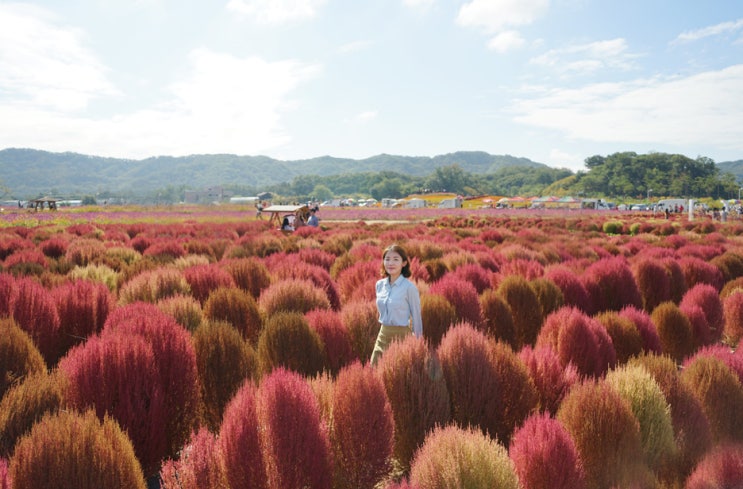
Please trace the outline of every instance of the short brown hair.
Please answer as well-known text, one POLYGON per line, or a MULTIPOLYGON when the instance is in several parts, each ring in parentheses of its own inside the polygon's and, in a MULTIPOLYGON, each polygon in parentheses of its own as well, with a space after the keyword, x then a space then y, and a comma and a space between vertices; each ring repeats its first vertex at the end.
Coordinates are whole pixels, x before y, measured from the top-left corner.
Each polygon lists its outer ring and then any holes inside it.
MULTIPOLYGON (((409 278, 412 274, 410 267, 410 261, 408 257, 407 253, 399 244, 393 244, 384 249, 382 256, 383 261, 388 252, 393 251, 400 255, 402 259, 406 264, 402 267, 401 275, 406 278, 409 278)), ((383 278, 389 276, 383 264, 382 265, 381 270, 383 278)))

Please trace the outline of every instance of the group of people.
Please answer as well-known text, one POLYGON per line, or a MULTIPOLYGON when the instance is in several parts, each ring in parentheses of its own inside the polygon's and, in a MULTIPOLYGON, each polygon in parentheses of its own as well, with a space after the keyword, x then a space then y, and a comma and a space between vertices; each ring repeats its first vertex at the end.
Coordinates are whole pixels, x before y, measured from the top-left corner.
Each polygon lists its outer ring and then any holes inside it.
POLYGON ((293 215, 288 215, 283 218, 281 226, 281 229, 285 231, 293 231, 305 225, 315 227, 319 227, 319 219, 317 216, 317 209, 315 208, 310 209, 305 223, 305 216, 299 211, 293 215))

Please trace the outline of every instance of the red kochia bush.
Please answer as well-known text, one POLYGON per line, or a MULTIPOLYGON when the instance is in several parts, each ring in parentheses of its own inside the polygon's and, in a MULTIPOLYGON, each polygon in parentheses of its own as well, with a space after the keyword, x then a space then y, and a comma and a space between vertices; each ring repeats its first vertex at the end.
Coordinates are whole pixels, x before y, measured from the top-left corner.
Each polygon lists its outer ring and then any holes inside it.
POLYGON ((599 312, 607 310, 619 311, 626 306, 642 307, 642 298, 635 279, 627 262, 622 256, 602 259, 594 263, 583 273, 582 280, 594 306, 594 311, 599 312))
POLYGON ((325 352, 326 364, 332 374, 336 374, 344 366, 348 364, 353 360, 354 356, 348 331, 343 323, 340 313, 329 310, 318 309, 308 312, 305 316, 310 327, 318 333, 324 345, 325 352))
POLYGON ((339 311, 341 304, 340 296, 335 283, 327 270, 319 266, 306 263, 298 259, 297 254, 291 255, 294 259, 286 257, 271 268, 272 272, 272 277, 277 281, 288 279, 308 280, 313 283, 315 287, 324 291, 330 303, 331 308, 339 311))
POLYGON ((68 381, 65 397, 74 408, 82 410, 92 407, 101 420, 108 415, 112 416, 127 433, 146 475, 155 474, 159 469, 161 460, 168 455, 166 392, 167 386, 162 384, 156 370, 157 359, 151 347, 142 337, 110 334, 103 338, 97 336, 74 348, 59 362, 59 369, 68 381))
POLYGON ((479 300, 476 288, 469 282, 450 273, 445 275, 439 280, 430 286, 429 293, 441 295, 449 301, 454 307, 459 320, 467 322, 476 327, 481 324, 481 313, 479 300))
POLYGON ((0 489, 10 489, 10 482, 8 472, 8 464, 6 460, 0 457, 0 489))
POLYGON ((702 344, 716 343, 722 338, 724 322, 724 316, 723 305, 717 289, 711 285, 703 283, 699 283, 689 288, 683 297, 678 307, 683 311, 691 306, 695 305, 700 307, 704 313, 709 327, 709 338, 701 338, 699 339, 708 341, 702 344))
POLYGON ((328 434, 321 421, 318 403, 309 385, 299 374, 278 368, 262 381, 256 399, 256 405, 269 489, 303 489, 308 487, 320 489, 330 489, 332 485, 332 459, 328 434))
POLYGON ((15 285, 15 279, 12 275, 5 273, 0 273, 0 316, 7 316, 11 314, 11 310, 10 307, 17 291, 15 285))
POLYGON ((627 402, 605 382, 588 381, 573 388, 564 400, 557 414, 557 418, 565 427, 572 437, 584 466, 588 488, 607 489, 614 487, 630 487, 648 477, 648 470, 642 463, 642 449, 639 424, 627 402))
POLYGON ((257 301, 246 291, 233 287, 220 287, 212 292, 204 304, 204 316, 213 321, 224 321, 229 323, 241 334, 243 338, 255 345, 263 327, 263 319, 257 301))
POLYGON ((203 304, 207 299, 211 292, 221 287, 229 288, 235 287, 235 283, 231 275, 216 264, 198 265, 185 269, 183 273, 184 277, 190 286, 193 297, 203 304))
POLYGON ((50 293, 37 282, 29 278, 21 278, 16 281, 16 292, 10 308, 11 315, 22 329, 29 333, 48 365, 54 365, 59 358, 60 346, 60 320, 55 303, 50 293))
POLYGON ((27 375, 46 371, 46 365, 43 358, 28 334, 21 329, 13 319, 6 317, 0 317, 0 399, 2 399, 6 392, 14 383, 22 381, 27 375))
POLYGON ((727 297, 723 302, 724 320, 724 332, 727 342, 733 345, 737 345, 743 336, 743 292, 736 292, 727 297))
POLYGON ((421 446, 428 432, 436 426, 448 424, 450 417, 449 396, 445 380, 441 372, 441 367, 435 353, 428 348, 425 342, 411 336, 402 341, 393 342, 379 361, 376 368, 384 384, 392 409, 395 421, 395 444, 394 453, 398 462, 403 469, 407 468, 417 448, 421 446))
POLYGON ((151 346, 156 359, 157 376, 162 385, 166 387, 165 394, 167 446, 166 456, 173 458, 190 435, 195 425, 198 412, 199 387, 195 353, 190 334, 171 317, 166 315, 156 305, 145 303, 134 303, 113 311, 107 320, 102 335, 111 334, 143 337, 151 346))
POLYGON ((482 294, 486 289, 490 288, 490 277, 492 273, 488 271, 480 265, 476 264, 465 264, 456 268, 452 273, 452 275, 461 278, 470 283, 474 286, 478 294, 482 294))
POLYGON ((705 456, 688 479, 686 483, 686 489, 734 489, 739 488, 743 477, 743 445, 739 443, 719 446, 705 456))
POLYGON ((160 474, 163 489, 229 489, 221 453, 219 449, 215 435, 204 427, 192 435, 190 442, 184 449, 179 460, 169 460, 164 464, 160 474))
POLYGON ((394 442, 394 421, 391 407, 382 382, 371 367, 356 362, 342 369, 339 373, 333 390, 331 442, 334 456, 334 487, 346 488, 372 489, 389 473, 394 442))
POLYGON ((514 348, 518 350, 527 345, 534 345, 543 321, 542 310, 538 297, 528 280, 518 275, 512 275, 505 278, 498 286, 497 293, 509 307, 513 319, 515 343, 514 348))
POLYGON ((68 282, 52 290, 52 293, 60 319, 61 348, 60 355, 64 354, 73 346, 82 342, 88 337, 101 331, 110 311, 114 306, 115 299, 106 285, 102 283, 98 283, 85 280, 77 280, 73 282, 68 282))
POLYGON ((619 317, 630 319, 642 337, 643 345, 643 351, 647 352, 660 354, 662 349, 660 339, 657 332, 656 327, 648 313, 633 306, 628 306, 619 311, 619 317))
POLYGON ((458 319, 454 306, 447 299, 440 295, 434 294, 425 294, 421 296, 421 312, 422 322, 425 326, 423 330, 424 337, 434 349, 440 344, 442 338, 452 325, 456 323, 458 319))
POLYGON ((554 415, 563 399, 572 386, 578 382, 580 378, 577 368, 571 363, 563 367, 559 358, 551 346, 541 346, 534 349, 526 346, 519 353, 519 357, 526 367, 530 377, 534 383, 539 400, 539 409, 554 415))
POLYGON ((557 354, 563 366, 573 363, 581 375, 596 377, 602 377, 609 368, 613 368, 616 363, 616 353, 610 337, 604 328, 594 319, 589 317, 578 309, 570 307, 564 307, 547 317, 536 342, 536 347, 551 346, 557 354))
POLYGON ((373 301, 375 297, 374 282, 380 278, 380 266, 378 260, 372 261, 363 261, 354 263, 340 272, 336 279, 342 303, 345 304, 353 300, 364 300, 373 301))
POLYGON ((606 311, 597 315, 595 319, 605 328, 611 339, 615 349, 618 364, 624 364, 630 357, 638 355, 643 351, 643 339, 639 331, 631 319, 620 316, 616 311, 606 311))
POLYGON ((145 489, 146 485, 140 465, 136 458, 130 441, 116 422, 106 415, 101 423, 92 412, 81 414, 70 411, 47 416, 34 426, 30 434, 19 442, 10 463, 9 475, 15 489, 27 488, 66 489, 72 487, 79 489, 145 489))
POLYGON ((266 266, 261 260, 255 257, 228 260, 223 263, 224 267, 232 277, 237 287, 241 288, 249 293, 256 299, 259 297, 261 292, 270 285, 271 281, 270 275, 266 266))
POLYGON ((555 283, 562 291, 565 305, 576 307, 588 314, 594 313, 594 306, 591 302, 588 292, 579 277, 572 271, 566 267, 562 266, 551 266, 545 272, 545 277, 555 283))
POLYGON ((515 432, 509 448, 509 456, 513 460, 518 477, 523 489, 578 489, 587 488, 584 470, 575 445, 570 435, 562 424, 545 413, 532 416, 515 432))
POLYGON ((263 291, 258 301, 259 305, 268 317, 279 312, 295 312, 303 314, 314 309, 330 309, 330 304, 327 295, 324 290, 317 288, 310 280, 290 279, 286 279, 273 284, 263 291))
POLYGON ((341 311, 342 319, 348 331, 351 341, 352 348, 355 356, 363 362, 369 361, 374 347, 376 338, 380 329, 380 325, 378 320, 379 314, 375 303, 371 301, 354 301, 344 305, 341 311))
POLYGON ((507 442, 514 428, 520 424, 537 405, 537 393, 526 369, 510 348, 504 344, 498 344, 466 323, 461 323, 447 333, 437 351, 448 388, 453 420, 464 428, 471 426, 477 427, 494 438, 507 442))
POLYGON ((247 488, 264 489, 268 488, 264 458, 261 448, 260 432, 256 404, 257 389, 253 383, 249 381, 244 383, 225 409, 223 420, 220 429, 218 440, 218 446, 223 456, 227 478, 231 488, 247 488))
POLYGON ((703 283, 713 286, 718 292, 724 284, 724 279, 720 269, 708 262, 699 258, 688 256, 677 260, 682 269, 687 289, 690 289, 698 284, 703 283))

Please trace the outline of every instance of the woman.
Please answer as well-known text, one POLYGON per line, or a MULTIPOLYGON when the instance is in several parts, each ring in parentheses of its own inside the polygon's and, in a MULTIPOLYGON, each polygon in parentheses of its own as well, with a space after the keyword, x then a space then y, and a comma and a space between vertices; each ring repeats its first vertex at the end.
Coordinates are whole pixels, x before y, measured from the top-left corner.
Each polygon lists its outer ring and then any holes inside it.
POLYGON ((394 244, 384 250, 382 257, 382 273, 384 277, 376 283, 376 303, 379 313, 379 321, 381 326, 371 359, 371 364, 375 365, 391 342, 411 334, 411 323, 413 334, 419 339, 422 335, 422 323, 419 291, 413 282, 408 279, 411 275, 409 258, 403 248, 398 245, 394 244))

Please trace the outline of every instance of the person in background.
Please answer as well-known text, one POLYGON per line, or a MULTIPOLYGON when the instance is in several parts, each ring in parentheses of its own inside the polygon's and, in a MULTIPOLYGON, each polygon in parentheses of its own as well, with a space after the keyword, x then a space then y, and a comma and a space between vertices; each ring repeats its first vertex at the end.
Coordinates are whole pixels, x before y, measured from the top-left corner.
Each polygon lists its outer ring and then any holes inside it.
POLYGON ((316 215, 316 211, 314 208, 310 210, 310 215, 307 222, 307 225, 315 227, 319 226, 319 220, 317 216, 316 215))
POLYGON ((294 226, 292 226, 289 220, 288 216, 285 216, 282 222, 282 226, 281 229, 285 231, 294 231, 294 226))
POLYGON ((370 362, 374 366, 392 341, 404 338, 412 333, 418 338, 422 338, 422 329, 421 308, 419 292, 415 284, 408 279, 411 275, 410 262, 407 254, 403 248, 396 244, 392 244, 384 250, 382 257, 382 273, 384 277, 376 282, 376 303, 379 314, 380 328, 370 362))

